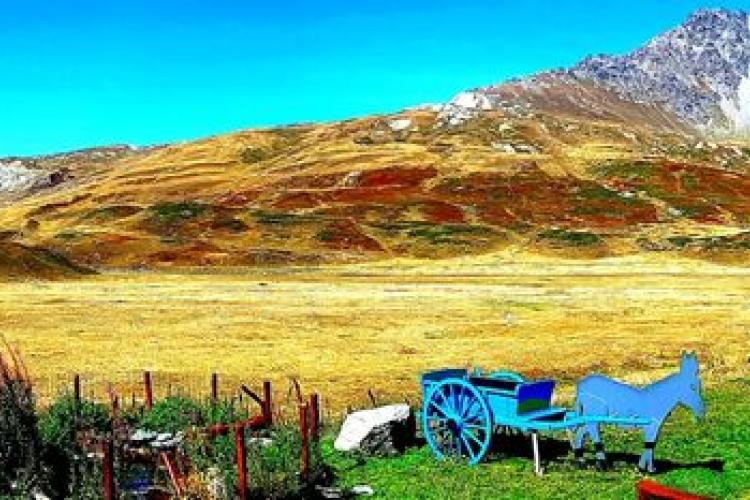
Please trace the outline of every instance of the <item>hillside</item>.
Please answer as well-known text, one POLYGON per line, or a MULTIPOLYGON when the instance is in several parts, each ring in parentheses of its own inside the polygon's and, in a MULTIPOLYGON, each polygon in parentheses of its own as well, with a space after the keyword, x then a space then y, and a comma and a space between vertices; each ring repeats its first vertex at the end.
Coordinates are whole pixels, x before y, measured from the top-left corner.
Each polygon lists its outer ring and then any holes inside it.
MULTIPOLYGON (((658 47, 698 31, 704 44, 717 30, 696 29, 713 10, 693 15, 684 26, 659 37, 634 56, 590 59, 570 71, 549 73, 463 93, 439 109, 415 108, 398 113, 327 124, 311 124, 238 132, 189 143, 146 149, 114 147, 35 159, 2 160, 15 188, 5 190, 5 204, 0 210, 0 229, 15 243, 53 250, 77 263, 97 267, 306 265, 378 260, 397 257, 442 258, 514 248, 562 257, 589 258, 649 252, 671 252, 723 262, 747 263, 750 245, 750 147, 739 134, 707 134, 669 98, 657 103, 636 99, 628 89, 643 86, 618 65, 630 68, 652 64, 658 47), (611 70, 607 81, 595 76, 604 62, 611 70)), ((748 51, 746 44, 726 55, 741 65, 748 51)), ((730 64, 732 85, 741 86, 735 66, 730 64)), ((727 23, 737 30, 741 23, 729 15, 727 23)), ((725 87, 722 95, 711 99, 734 99, 725 87)), ((685 53, 694 54, 694 46, 682 42, 685 53)), ((650 86, 663 88, 652 72, 650 86)))

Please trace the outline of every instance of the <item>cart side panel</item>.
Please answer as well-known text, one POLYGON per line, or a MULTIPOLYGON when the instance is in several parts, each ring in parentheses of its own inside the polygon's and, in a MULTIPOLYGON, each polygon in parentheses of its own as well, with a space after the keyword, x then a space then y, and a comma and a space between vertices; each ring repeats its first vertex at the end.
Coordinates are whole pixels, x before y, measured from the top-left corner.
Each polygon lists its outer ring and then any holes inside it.
POLYGON ((517 400, 513 393, 505 393, 498 391, 487 391, 483 393, 486 395, 486 400, 492 416, 493 423, 501 425, 509 419, 515 416, 517 412, 517 400))
POLYGON ((446 368, 423 373, 421 377, 422 399, 424 402, 432 389, 443 380, 451 378, 465 378, 467 375, 467 370, 464 368, 446 368))

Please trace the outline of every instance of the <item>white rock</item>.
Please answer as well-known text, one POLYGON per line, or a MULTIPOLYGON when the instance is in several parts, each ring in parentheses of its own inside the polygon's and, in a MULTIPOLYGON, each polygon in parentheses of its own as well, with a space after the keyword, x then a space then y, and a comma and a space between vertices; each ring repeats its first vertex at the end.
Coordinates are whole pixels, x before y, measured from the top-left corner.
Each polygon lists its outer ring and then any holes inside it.
POLYGON ((374 492, 373 488, 368 485, 358 485, 351 488, 351 493, 355 495, 366 496, 373 496, 374 492))
POLYGON ((374 428, 392 422, 397 422, 406 420, 409 416, 410 412, 410 407, 406 404, 396 404, 368 410, 357 411, 347 416, 337 438, 334 443, 334 449, 341 451, 351 451, 359 449, 361 443, 374 428))
POLYGON ((412 123, 411 119, 404 118, 402 119, 396 119, 389 122, 389 127, 394 131, 400 131, 408 129, 412 123))
POLYGON ((471 91, 462 92, 455 96, 455 97, 448 103, 461 108, 481 110, 490 110, 492 107, 490 100, 483 94, 471 91))

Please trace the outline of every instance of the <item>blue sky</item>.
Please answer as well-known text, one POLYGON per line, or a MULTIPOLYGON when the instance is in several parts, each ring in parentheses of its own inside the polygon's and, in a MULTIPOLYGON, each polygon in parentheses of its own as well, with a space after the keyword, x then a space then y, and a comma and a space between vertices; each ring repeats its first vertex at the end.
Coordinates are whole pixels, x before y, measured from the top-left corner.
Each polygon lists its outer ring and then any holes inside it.
POLYGON ((720 6, 750 10, 750 0, 717 2, 642 0, 594 2, 590 1, 443 0, 309 0, 303 1, 211 0, 0 0, 0 156, 45 153, 113 143, 150 144, 190 139, 241 128, 306 121, 324 121, 397 110, 418 103, 444 101, 460 90, 573 63, 590 53, 622 53, 635 48, 654 35, 678 24, 695 8, 720 6))

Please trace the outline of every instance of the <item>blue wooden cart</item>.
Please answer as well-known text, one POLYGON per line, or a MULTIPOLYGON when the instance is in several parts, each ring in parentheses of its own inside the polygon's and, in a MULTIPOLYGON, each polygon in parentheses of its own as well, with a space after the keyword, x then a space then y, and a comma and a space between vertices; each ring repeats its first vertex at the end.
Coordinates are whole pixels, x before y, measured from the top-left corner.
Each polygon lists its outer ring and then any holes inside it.
POLYGON ((487 374, 471 373, 464 369, 443 369, 424 373, 421 378, 423 403, 422 427, 426 441, 439 459, 450 458, 465 460, 472 464, 479 463, 488 451, 494 430, 504 427, 531 434, 535 474, 542 474, 538 437, 540 431, 573 430, 592 422, 634 427, 648 425, 652 420, 638 417, 594 416, 580 415, 568 409, 550 405, 555 384, 553 380, 530 381, 515 372, 501 371, 487 374))

